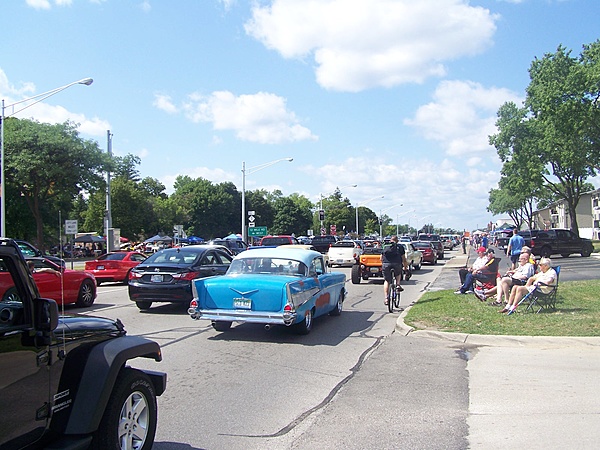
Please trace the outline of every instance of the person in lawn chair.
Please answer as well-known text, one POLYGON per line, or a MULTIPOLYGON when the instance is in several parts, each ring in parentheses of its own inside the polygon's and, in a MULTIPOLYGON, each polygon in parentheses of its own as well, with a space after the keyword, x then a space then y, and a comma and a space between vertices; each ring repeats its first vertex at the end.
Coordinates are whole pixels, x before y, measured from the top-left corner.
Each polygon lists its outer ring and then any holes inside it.
POLYGON ((501 259, 495 257, 493 249, 487 249, 485 253, 486 263, 480 268, 472 271, 466 274, 465 281, 459 290, 455 291, 455 294, 463 294, 475 292, 475 283, 478 282, 484 286, 488 286, 490 289, 496 286, 496 280, 498 276, 498 270, 501 259))

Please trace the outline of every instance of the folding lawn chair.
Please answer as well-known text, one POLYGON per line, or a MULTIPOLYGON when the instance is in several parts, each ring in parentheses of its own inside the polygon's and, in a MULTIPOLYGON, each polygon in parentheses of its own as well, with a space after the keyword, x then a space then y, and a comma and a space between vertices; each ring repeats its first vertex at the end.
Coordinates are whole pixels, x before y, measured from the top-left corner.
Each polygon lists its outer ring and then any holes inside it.
MULTIPOLYGON (((520 301, 517 306, 521 306, 521 304, 528 304, 524 312, 535 311, 537 314, 543 310, 549 310, 556 311, 556 304, 558 284, 560 272, 560 266, 556 266, 554 269, 557 275, 555 284, 551 286, 552 288, 549 292, 545 293, 538 287, 523 297, 520 301)), ((543 283, 538 284, 542 286, 550 286, 543 283)))

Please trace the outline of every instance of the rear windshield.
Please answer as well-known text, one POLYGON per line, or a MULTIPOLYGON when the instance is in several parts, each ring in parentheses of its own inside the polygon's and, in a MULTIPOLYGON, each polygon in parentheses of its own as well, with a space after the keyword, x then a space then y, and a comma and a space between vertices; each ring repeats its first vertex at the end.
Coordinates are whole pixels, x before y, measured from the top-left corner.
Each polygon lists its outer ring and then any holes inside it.
POLYGON ((353 248, 355 247, 355 243, 351 241, 340 241, 333 244, 332 243, 332 247, 338 247, 353 248))
POLYGON ((266 245, 270 246, 271 245, 282 245, 291 244, 290 239, 286 237, 266 237, 261 240, 261 245, 265 246, 266 245))
POLYGON ((111 253, 100 256, 98 259, 101 260, 123 260, 126 254, 124 253, 111 253))

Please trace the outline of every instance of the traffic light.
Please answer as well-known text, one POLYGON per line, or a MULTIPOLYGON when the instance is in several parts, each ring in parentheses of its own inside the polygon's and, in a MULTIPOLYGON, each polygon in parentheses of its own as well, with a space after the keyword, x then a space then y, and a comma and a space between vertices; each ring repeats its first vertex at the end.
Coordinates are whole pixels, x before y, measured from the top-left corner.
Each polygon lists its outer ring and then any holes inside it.
POLYGON ((325 220, 325 211, 322 209, 320 209, 319 212, 319 220, 321 221, 325 220))

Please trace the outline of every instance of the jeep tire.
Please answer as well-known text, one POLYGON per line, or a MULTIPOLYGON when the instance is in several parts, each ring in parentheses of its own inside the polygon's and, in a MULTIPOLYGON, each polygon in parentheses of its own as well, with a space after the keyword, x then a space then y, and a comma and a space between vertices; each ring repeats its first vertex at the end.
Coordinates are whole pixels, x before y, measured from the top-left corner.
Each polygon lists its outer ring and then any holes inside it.
POLYGON ((360 284, 362 276, 361 273, 359 264, 354 264, 352 267, 351 274, 351 278, 352 284, 360 284))
POLYGON ((157 422, 157 408, 156 397, 152 383, 148 376, 141 371, 125 367, 120 373, 116 381, 110 398, 107 405, 99 427, 94 435, 91 449, 96 450, 150 450, 153 445, 157 422))

